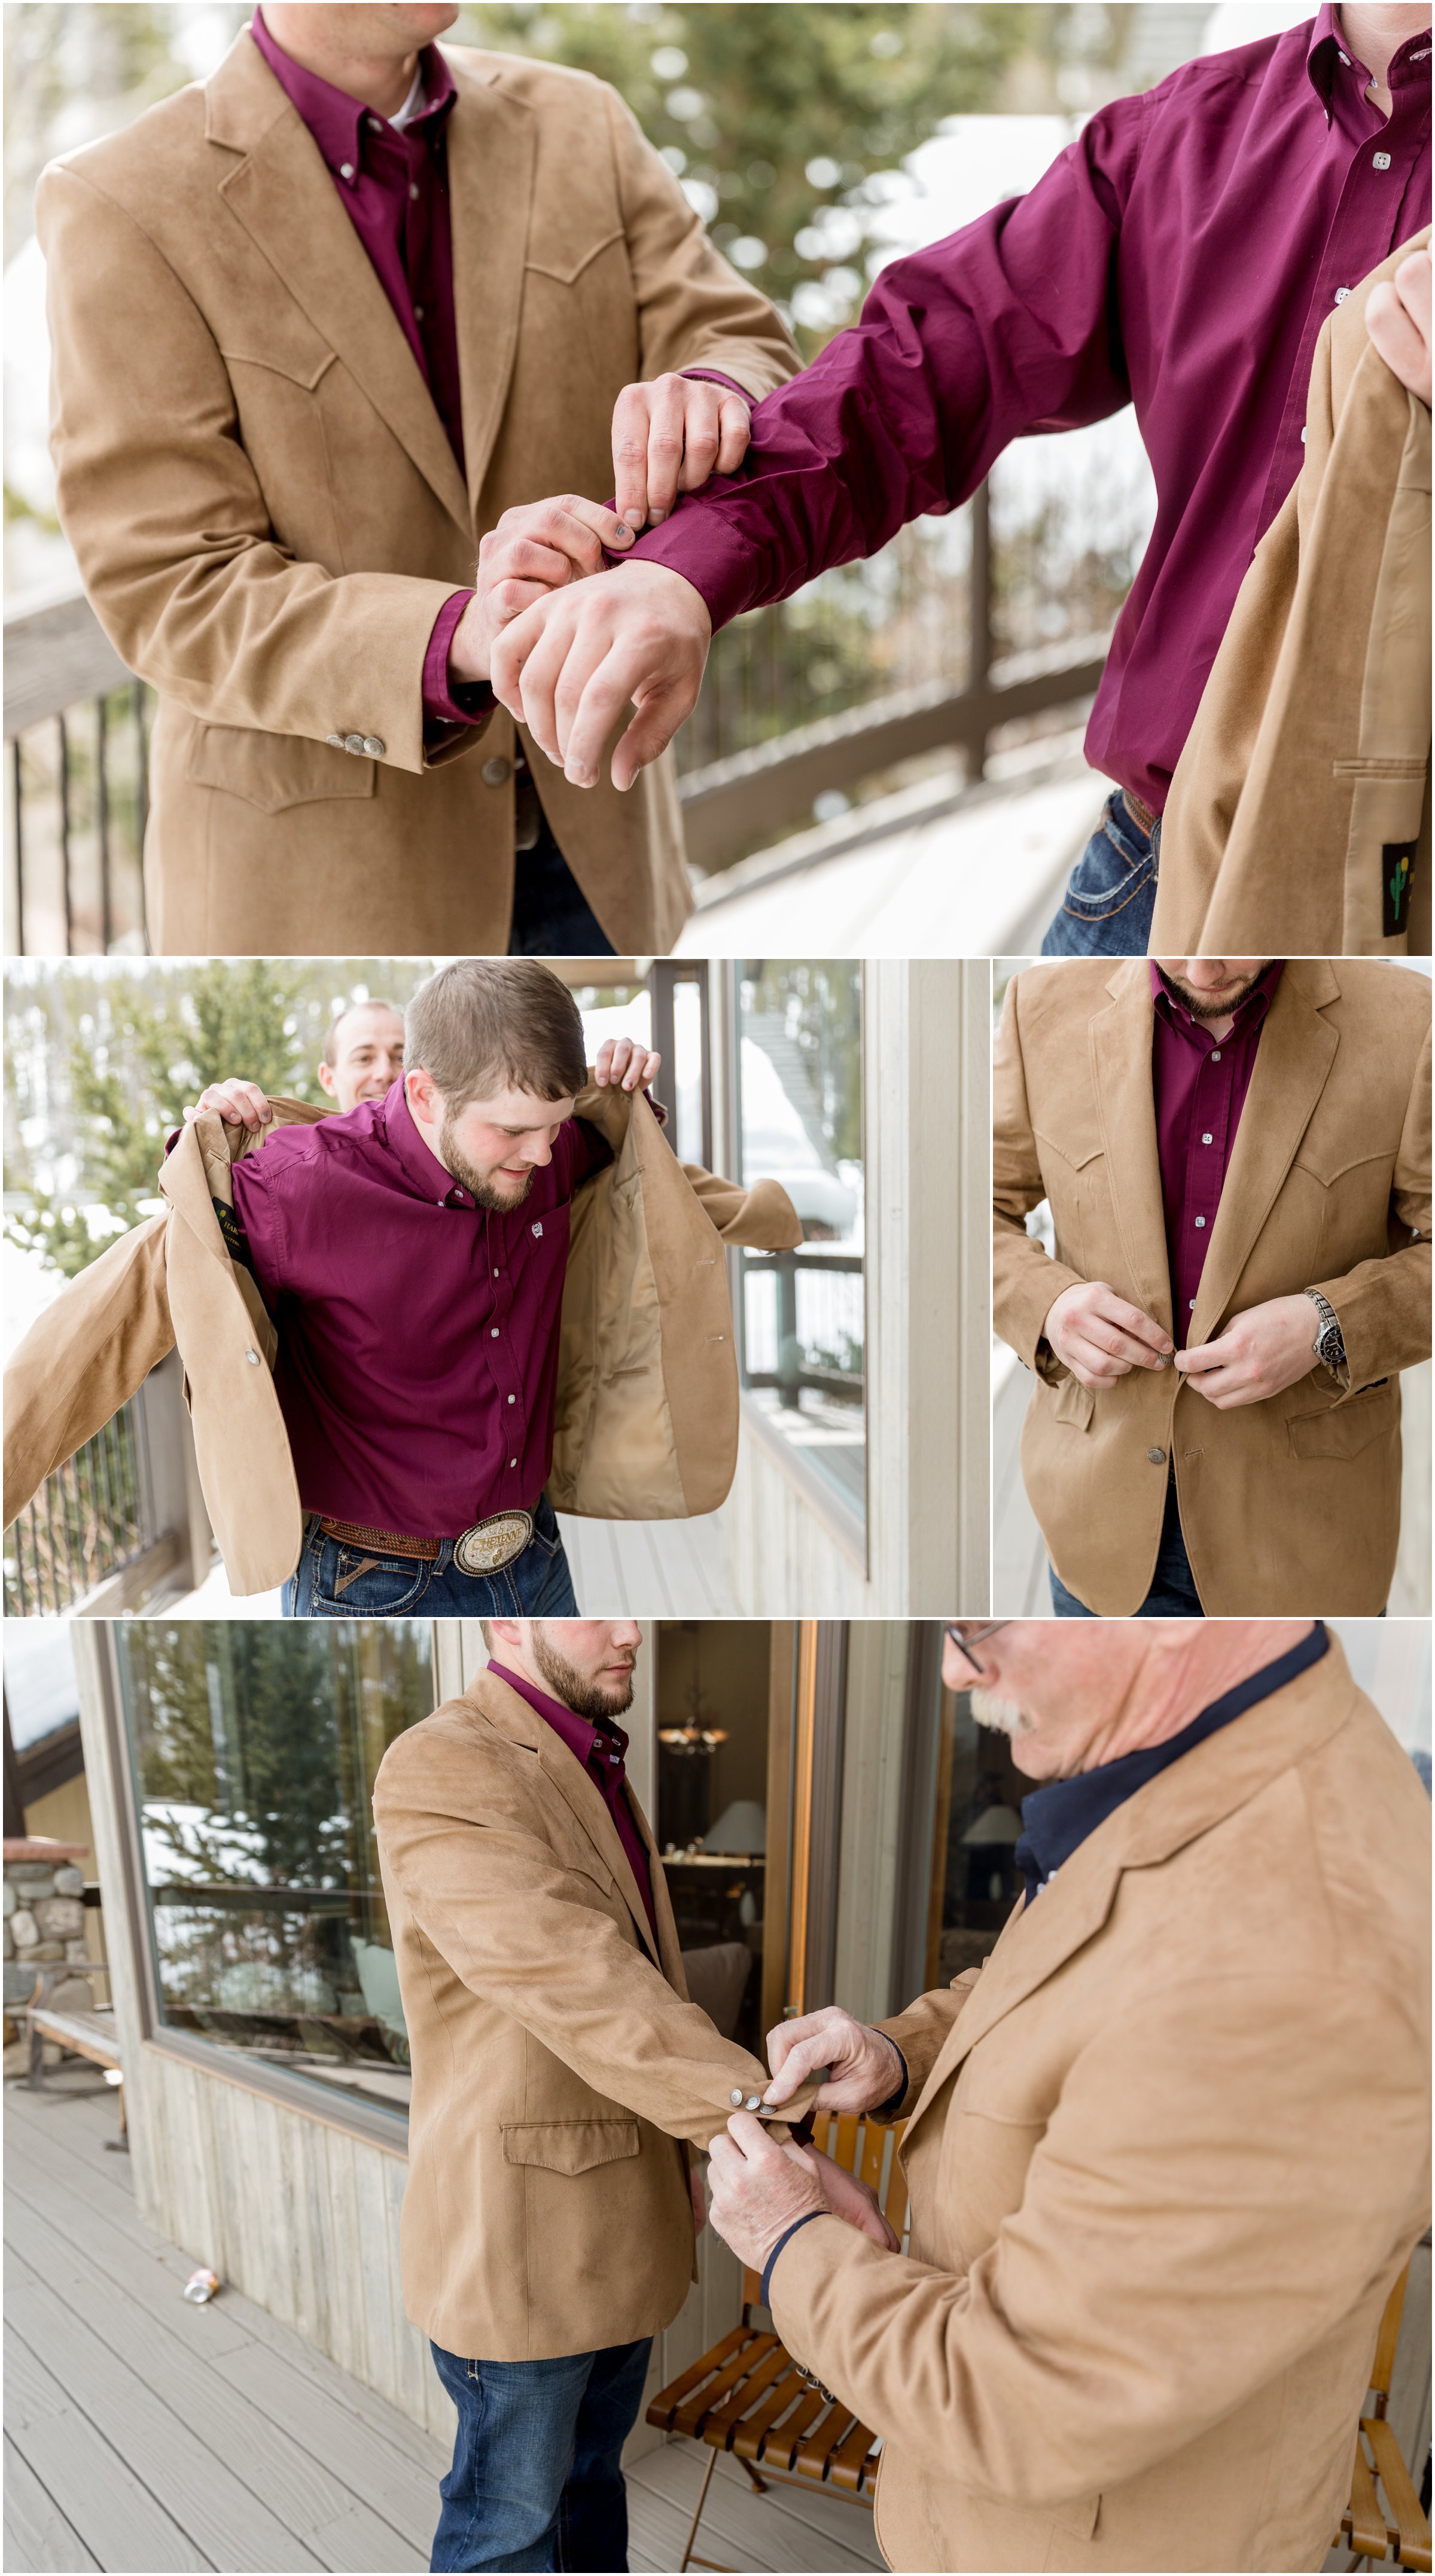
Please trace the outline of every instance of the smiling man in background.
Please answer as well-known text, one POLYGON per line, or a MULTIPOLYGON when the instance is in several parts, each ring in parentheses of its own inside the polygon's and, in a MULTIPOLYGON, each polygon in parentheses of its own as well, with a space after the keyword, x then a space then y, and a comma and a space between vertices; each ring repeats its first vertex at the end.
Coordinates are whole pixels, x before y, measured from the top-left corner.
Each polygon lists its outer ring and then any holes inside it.
POLYGON ((712 2223, 755 2271, 785 2346, 884 2442, 876 2499, 877 2537, 897 2570, 1319 2569, 1339 2528, 1383 2304, 1429 2220, 1430 1813, 1416 1770, 1318 1621, 1070 1627, 1026 1620, 949 1627, 942 1672, 1033 1781, 1015 1854, 1026 1894, 985 1963, 876 2028, 833 2008, 770 2032, 770 2102, 785 2103, 827 2067, 816 2110, 906 2118, 902 2157, 912 2205, 908 2255, 857 2236, 825 2192, 742 2111, 711 2142, 712 2223))

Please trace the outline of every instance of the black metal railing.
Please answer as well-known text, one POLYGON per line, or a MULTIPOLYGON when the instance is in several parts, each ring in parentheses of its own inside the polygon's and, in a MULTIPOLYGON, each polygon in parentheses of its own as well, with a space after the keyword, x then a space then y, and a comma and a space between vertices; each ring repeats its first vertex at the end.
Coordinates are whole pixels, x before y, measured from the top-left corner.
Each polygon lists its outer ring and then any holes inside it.
POLYGON ((804 1389, 854 1404, 862 1402, 865 1385, 863 1338, 863 1256, 859 1253, 821 1253, 805 1247, 765 1252, 744 1251, 740 1257, 743 1288, 743 1383, 749 1387, 775 1389, 782 1409, 797 1410, 804 1389), (771 1279, 775 1294, 775 1313, 765 1324, 750 1313, 748 1290, 751 1283, 771 1279), (856 1294, 816 1298, 819 1279, 835 1275, 857 1281, 856 1294), (753 1365, 754 1355, 775 1344, 772 1367, 753 1365))
POLYGON ((155 1544, 156 1530, 145 1426, 141 1404, 132 1400, 93 1438, 47 1478, 4 1536, 3 1575, 5 1614, 18 1617, 57 1616, 70 1610, 102 1581, 134 1563, 155 1544))

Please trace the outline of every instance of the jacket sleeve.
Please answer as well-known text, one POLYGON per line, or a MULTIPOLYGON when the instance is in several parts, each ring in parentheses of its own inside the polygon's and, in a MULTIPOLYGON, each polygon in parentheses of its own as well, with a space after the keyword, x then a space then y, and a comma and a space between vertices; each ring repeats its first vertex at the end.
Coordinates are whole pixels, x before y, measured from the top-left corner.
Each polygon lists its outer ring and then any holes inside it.
POLYGON ((159 1213, 123 1236, 82 1273, 30 1327, 7 1366, 4 1381, 4 1524, 8 1527, 49 1475, 109 1421, 174 1344, 166 1281, 165 1240, 167 1217, 159 1213))
MULTIPOLYGON (((733 2091, 763 2094, 767 2072, 749 2052, 723 2039, 702 2009, 681 1999, 658 1969, 596 1904, 596 1883, 562 1864, 549 1843, 480 1765, 469 1786, 425 1776, 421 1758, 386 1759, 375 1787, 374 1811, 381 1852, 419 1928, 465 1985, 509 2014, 591 2087, 670 2135, 704 2151, 731 2115, 733 2091)), ((791 2116, 800 2117, 816 2089, 795 2096, 791 2116)))
POLYGON ((1431 1037, 1427 1030, 1412 1088, 1393 1177, 1390 1208, 1393 1249, 1385 1258, 1368 1259, 1343 1276, 1312 1283, 1333 1307, 1342 1328, 1351 1393, 1397 1371, 1414 1366, 1430 1356, 1432 1272, 1431 1247, 1431 1037))
POLYGON ((385 573, 332 574, 318 564, 296 560, 272 525, 258 476, 243 446, 233 386, 219 348, 181 280, 141 227, 80 170, 60 163, 45 171, 36 196, 36 224, 46 263, 52 354, 52 439, 59 515, 99 620, 127 666, 203 721, 325 741, 347 709, 385 742, 387 761, 414 772, 424 767, 422 681, 428 639, 453 584, 385 573), (354 674, 362 672, 362 708, 354 709, 354 674))
POLYGON ((712 245, 676 179, 617 93, 605 85, 603 95, 610 121, 619 195, 638 310, 643 380, 697 365, 731 376, 756 401, 798 373, 800 361, 790 337, 767 298, 741 278, 712 245))
POLYGON ((836 2219, 821 2218, 793 2235, 773 2269, 770 2306, 784 2344, 871 2427, 901 2433, 904 2451, 984 2500, 1054 2507, 1124 2483, 1193 2442, 1317 2344, 1409 2254, 1424 2177, 1429 2100, 1419 2045, 1365 1978, 1254 1974, 1170 1988, 1108 2025, 1079 2056, 1037 2138, 1020 2204, 968 2270, 954 2273, 881 2250, 836 2219))
POLYGON ((1078 1274, 1053 1259, 1027 1232, 1025 1218, 1047 1195, 1028 1103, 1021 1039, 1018 975, 1007 987, 993 1061, 993 1319, 995 1328, 1028 1367, 1054 1383, 1070 1374, 1041 1341, 1045 1319, 1055 1299, 1078 1280, 1078 1274))
POLYGON ((924 1994, 901 2013, 874 2025, 893 2041, 901 2051, 908 2070, 908 2087, 893 2117, 904 2120, 911 2113, 931 2071, 962 2011, 971 1999, 983 1971, 974 1968, 964 1972, 949 1985, 924 1994))
POLYGON ((683 1174, 723 1242, 758 1249, 794 1249, 803 1242, 801 1223, 786 1190, 774 1179, 761 1178, 748 1185, 729 1182, 694 1165, 682 1164, 683 1174))

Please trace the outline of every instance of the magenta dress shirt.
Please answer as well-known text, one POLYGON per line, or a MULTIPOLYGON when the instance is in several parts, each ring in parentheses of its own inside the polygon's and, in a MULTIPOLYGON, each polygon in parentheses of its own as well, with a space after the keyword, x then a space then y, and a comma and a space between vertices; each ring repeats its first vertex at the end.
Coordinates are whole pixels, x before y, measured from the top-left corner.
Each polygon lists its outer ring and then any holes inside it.
POLYGON ((491 1657, 488 1668, 516 1692, 546 1721, 588 1773, 605 1801, 632 1869, 647 1915, 656 1956, 658 1938, 648 1853, 636 1826, 626 1786, 625 1758, 630 1738, 614 1720, 595 1725, 491 1657))
POLYGON ((507 1214, 482 1209, 433 1157, 414 1124, 399 1079, 383 1099, 308 1126, 284 1127, 233 1167, 234 1206, 256 1281, 280 1333, 275 1383, 305 1510, 419 1536, 452 1538, 499 1509, 535 1507, 549 1473, 561 1303, 573 1192, 613 1158, 599 1131, 576 1118, 566 1121, 522 1205, 507 1214))
POLYGON ((1153 1003, 1152 1079, 1176 1346, 1184 1349, 1214 1223, 1255 1064, 1261 1032, 1279 982, 1284 960, 1275 960, 1238 1007, 1230 1035, 1217 1041, 1208 1024, 1195 1019, 1153 960, 1150 968, 1153 1003))
POLYGON ((837 335, 807 371, 757 405, 745 467, 681 501, 669 522, 639 538, 633 554, 673 566, 702 594, 717 628, 754 604, 788 595, 824 568, 873 554, 918 514, 946 512, 969 496, 1015 436, 1083 426, 1133 403, 1158 490, 1154 532, 1120 618, 1085 740, 1089 761, 1159 812, 1252 552, 1296 479, 1313 345, 1325 317, 1362 277, 1430 219, 1430 32, 1408 39, 1391 62, 1389 120, 1363 95, 1368 77, 1344 47, 1332 5, 1311 23, 1184 66, 1155 88, 1099 110, 1033 189, 878 276, 857 326, 837 335))

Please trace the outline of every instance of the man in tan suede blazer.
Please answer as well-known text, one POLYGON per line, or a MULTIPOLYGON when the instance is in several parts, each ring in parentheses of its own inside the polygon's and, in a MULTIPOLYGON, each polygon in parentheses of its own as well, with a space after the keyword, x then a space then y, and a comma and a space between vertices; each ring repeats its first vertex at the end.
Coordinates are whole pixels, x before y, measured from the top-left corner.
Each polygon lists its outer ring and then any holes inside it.
POLYGON ((1428 285, 1429 226, 1366 277, 1324 323, 1314 354, 1301 476, 1260 545, 1243 584, 1174 777, 1162 821, 1151 952, 1283 949, 1320 954, 1430 954, 1431 416, 1429 401, 1400 381, 1370 338, 1365 318, 1372 292, 1424 265, 1428 285))
MULTIPOLYGON (((766 2071, 690 2002, 665 1878, 651 1829, 623 1776, 627 1737, 615 1722, 630 1705, 641 1630, 635 1622, 493 1620, 487 1630, 494 1661, 462 1694, 392 1744, 376 1776, 373 1815, 414 2072, 402 2246, 406 2313, 431 2338, 436 2366, 460 2413, 433 2566, 625 2568, 626 2526, 619 2452, 639 2410, 651 2338, 675 2318, 694 2276, 694 2223, 704 2224, 694 2157, 734 2104, 761 2101, 766 2071)), ((856 2187, 820 2157, 806 2163, 858 2223, 871 2224, 856 2187)), ((799 2117, 815 2088, 787 2086, 787 2116, 799 2117)))
POLYGON ((1421 974, 1376 960, 1195 959, 1041 963, 1017 974, 1007 992, 994 1068, 994 1323, 1036 1378, 1022 1433, 1022 1475, 1052 1559, 1054 1604, 1063 1615, 1378 1613, 1387 1601, 1400 1528, 1400 1373, 1430 1354, 1430 984, 1421 974), (1026 1231, 1026 1216, 1044 1199, 1052 1211, 1054 1259, 1026 1231))
POLYGON ((775 2325, 791 2353, 884 2441, 875 2516, 887 2562, 899 2570, 1317 2570, 1338 2533, 1382 2308, 1429 2219, 1429 1803, 1412 1764, 1318 1623, 1078 1627, 1022 1621, 949 1632, 944 1670, 1033 1780, 1017 1851, 1027 1894, 985 1963, 873 2030, 834 2009, 770 2034, 771 2101, 830 2066, 816 2111, 874 2111, 900 2084, 911 2247, 891 2253, 836 2223, 823 2194, 740 2113, 711 2145, 712 2221, 744 2262, 763 2268, 775 2325))
POLYGON ((626 536, 603 499, 616 489, 632 529, 746 449, 748 404, 796 371, 797 355, 771 307, 714 252, 675 179, 611 88, 585 75, 530 60, 427 43, 459 14, 454 7, 282 6, 275 0, 213 74, 46 171, 36 201, 49 281, 58 508, 92 601, 117 651, 159 691, 145 860, 151 944, 164 953, 328 952, 339 920, 351 946, 377 952, 666 952, 690 908, 672 765, 628 795, 581 793, 522 736, 483 687, 494 620, 602 559, 598 541, 626 536), (539 863, 569 888, 546 912, 527 883, 539 863), (578 508, 524 509, 575 494, 578 508))

